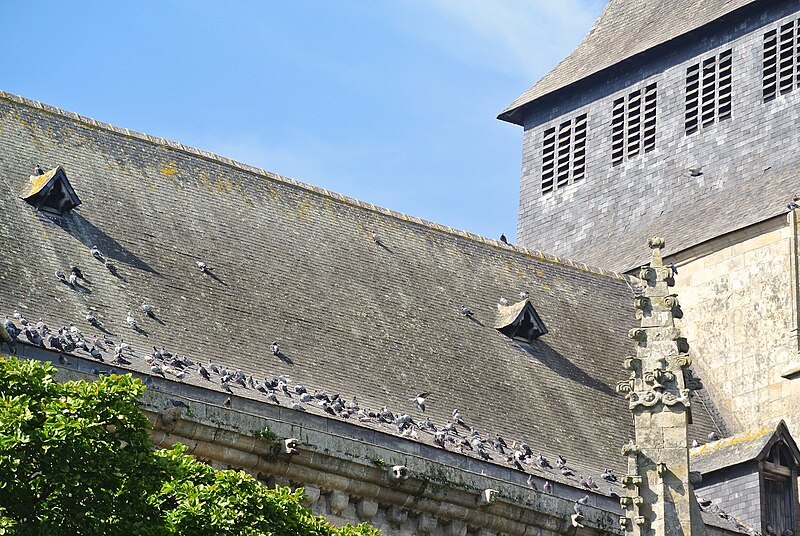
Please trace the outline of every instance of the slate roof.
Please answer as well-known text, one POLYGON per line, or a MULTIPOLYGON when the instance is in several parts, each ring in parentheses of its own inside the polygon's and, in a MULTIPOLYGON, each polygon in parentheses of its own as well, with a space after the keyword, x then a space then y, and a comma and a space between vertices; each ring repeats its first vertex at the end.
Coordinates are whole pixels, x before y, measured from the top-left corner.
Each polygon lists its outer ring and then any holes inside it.
POLYGON ((690 461, 692 470, 700 472, 704 474, 750 461, 764 459, 773 445, 782 438, 797 457, 797 448, 783 420, 767 425, 690 449, 690 461))
MULTIPOLYGON (((53 327, 73 322, 89 335, 96 331, 83 320, 90 309, 113 339, 123 338, 138 351, 129 368, 149 372, 142 358, 154 344, 204 363, 208 359, 262 378, 285 374, 311 391, 320 387, 377 410, 383 405, 421 417, 408 398, 421 391, 431 391, 426 414, 440 426, 457 406, 466 422, 491 439, 496 432, 509 439, 521 439, 551 458, 560 453, 582 474, 610 467, 623 472, 620 445, 632 435, 632 421, 625 402, 614 391, 615 382, 623 376, 622 359, 634 347, 625 335, 635 322, 629 286, 622 276, 497 242, 383 209, 173 142, 139 134, 0 92, 0 184, 5 195, 0 201, 0 311, 7 314, 17 308, 32 321, 42 318, 53 327), (18 198, 36 162, 47 169, 61 164, 84 204, 61 220, 44 217, 18 198), (499 297, 513 298, 525 289, 550 332, 527 348, 512 342, 493 328, 499 297), (75 291, 52 276, 56 267, 66 271, 71 263, 80 267, 88 281, 75 291), (94 244, 117 266, 117 278, 89 254, 94 244), (155 306, 155 320, 138 312, 143 300, 155 306), (132 310, 142 331, 134 332, 124 320, 132 310), (268 345, 279 340, 285 359, 272 356, 268 345), (213 267, 212 276, 201 273, 194 264, 201 259, 213 267), (458 312, 463 303, 475 313, 471 320, 458 312), (377 230, 380 243, 372 240, 370 230, 377 230)), ((696 410, 693 437, 704 437, 713 426, 708 415, 696 410)), ((221 389, 191 373, 184 381, 214 389, 221 389)), ((260 399, 256 391, 235 388, 237 395, 260 399)))
POLYGON ((649 236, 663 236, 666 240, 666 247, 662 250, 665 257, 727 234, 755 225, 787 212, 787 205, 797 188, 798 164, 794 163, 779 169, 773 169, 763 173, 753 173, 752 180, 729 181, 722 177, 696 190, 691 203, 667 205, 663 211, 652 212, 643 207, 643 212, 630 217, 635 223, 635 227, 616 234, 613 247, 597 248, 594 238, 571 244, 573 258, 591 264, 595 264, 625 273, 646 263, 649 259, 646 251, 641 251, 639 244, 649 236))
POLYGON ((610 0, 582 42, 572 53, 504 110, 497 118, 522 125, 520 114, 513 115, 516 110, 546 95, 565 88, 582 79, 600 72, 657 46, 703 26, 739 8, 751 4, 755 0, 610 0))

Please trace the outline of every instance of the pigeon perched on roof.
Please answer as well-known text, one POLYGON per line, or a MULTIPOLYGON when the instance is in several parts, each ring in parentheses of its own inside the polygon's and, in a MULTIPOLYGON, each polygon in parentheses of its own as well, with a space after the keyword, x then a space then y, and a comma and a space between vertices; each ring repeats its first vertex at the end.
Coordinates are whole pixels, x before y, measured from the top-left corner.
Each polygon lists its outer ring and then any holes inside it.
POLYGON ((45 172, 43 170, 38 163, 37 165, 36 163, 34 170, 34 175, 39 176, 44 175, 45 172))
POLYGON ((151 373, 161 375, 159 376, 165 377, 165 375, 164 371, 160 365, 158 364, 154 364, 150 367, 151 373))
POLYGON ((55 269, 54 273, 57 279, 61 282, 65 284, 69 284, 65 274, 64 273, 64 272, 59 269, 55 269))
POLYGON ((230 408, 232 403, 231 397, 229 395, 223 402, 223 407, 228 408, 230 408))
POLYGON ((87 322, 88 323, 93 326, 97 326, 98 322, 96 318, 92 312, 91 311, 87 313, 85 318, 87 322))
POLYGON ((574 473, 569 467, 565 466, 560 469, 561 474, 564 476, 574 476, 574 473))
POLYGON ((22 326, 28 326, 29 322, 28 321, 19 311, 15 310, 14 310, 13 314, 14 318, 18 320, 22 326))
POLYGON ((154 317, 154 308, 149 304, 145 302, 141 304, 141 309, 144 313, 150 317, 154 317))
POLYGON ((541 453, 536 457, 536 461, 539 466, 543 468, 552 468, 552 466, 547 458, 545 458, 541 453))
POLYGON ((500 237, 499 238, 500 242, 507 244, 507 238, 504 233, 501 233, 500 237))
POLYGON ((69 284, 74 287, 77 283, 78 278, 76 274, 74 272, 70 272, 68 278, 69 284))
POLYGON ((556 465, 559 469, 560 468, 564 467, 566 464, 566 460, 563 456, 559 455, 558 455, 556 459, 556 465))
POLYGON ((589 495, 585 495, 585 496, 577 500, 574 505, 574 510, 576 514, 581 515, 583 514, 583 506, 587 504, 589 499, 589 495))
POLYGON ((377 232, 374 229, 370 231, 371 237, 375 243, 380 243, 377 232))
POLYGON ((126 321, 132 329, 136 330, 138 327, 136 321, 133 317, 131 312, 128 312, 126 319, 126 321))
POLYGON ((509 305, 509 301, 506 298, 502 297, 499 300, 499 305, 504 306, 504 307, 509 305))
POLYGON ((306 411, 304 407, 301 403, 294 401, 296 402, 292 402, 291 408, 298 411, 306 411))
POLYGON ((720 436, 715 432, 713 431, 708 434, 708 440, 711 441, 716 441, 720 439, 720 436))
POLYGON ((273 341, 271 345, 271 350, 274 356, 276 356, 280 355, 280 347, 277 341, 273 341))
POLYGON ((544 492, 549 493, 547 494, 552 494, 553 490, 553 487, 551 482, 549 481, 545 481, 543 488, 544 492))
POLYGON ((604 471, 601 475, 602 479, 608 482, 615 482, 618 480, 612 469, 608 468, 604 470, 604 471))
POLYGON ((91 248, 90 252, 92 256, 101 261, 105 261, 104 260, 103 256, 97 247, 96 245, 91 248))
POLYGON ((580 482, 581 486, 582 486, 588 489, 598 489, 598 487, 591 476, 584 478, 582 478, 580 482))
POLYGON ((196 265, 201 272, 205 273, 209 273, 212 268, 206 263, 202 261, 196 261, 196 265))
POLYGON ((430 392, 424 392, 419 394, 414 397, 408 400, 415 402, 417 408, 424 412, 426 407, 425 402, 426 398, 430 396, 430 392))
POLYGON ((530 294, 526 291, 521 291, 519 294, 521 300, 523 300, 528 299, 529 295, 530 294))
POLYGON ((467 307, 465 305, 461 305, 460 308, 460 313, 464 316, 469 317, 473 316, 473 312, 467 307))

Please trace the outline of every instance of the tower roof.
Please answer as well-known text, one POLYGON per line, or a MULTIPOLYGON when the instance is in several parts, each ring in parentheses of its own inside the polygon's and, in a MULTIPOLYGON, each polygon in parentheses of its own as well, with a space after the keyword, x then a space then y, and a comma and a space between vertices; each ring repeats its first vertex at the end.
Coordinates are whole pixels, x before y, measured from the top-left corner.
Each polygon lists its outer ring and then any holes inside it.
POLYGON ((497 118, 522 125, 521 109, 546 95, 559 91, 583 79, 607 69, 646 51, 710 23, 735 10, 755 2, 757 0, 610 0, 607 5, 582 42, 572 53, 504 110, 497 118))

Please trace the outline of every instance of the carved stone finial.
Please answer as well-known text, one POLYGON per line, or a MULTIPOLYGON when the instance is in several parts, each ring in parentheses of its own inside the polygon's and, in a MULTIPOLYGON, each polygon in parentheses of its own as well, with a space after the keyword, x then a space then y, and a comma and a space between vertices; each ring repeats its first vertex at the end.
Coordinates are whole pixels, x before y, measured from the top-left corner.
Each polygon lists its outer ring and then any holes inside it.
POLYGON ((648 239, 648 246, 652 249, 663 249, 665 246, 665 240, 661 237, 657 237, 655 236, 648 239))

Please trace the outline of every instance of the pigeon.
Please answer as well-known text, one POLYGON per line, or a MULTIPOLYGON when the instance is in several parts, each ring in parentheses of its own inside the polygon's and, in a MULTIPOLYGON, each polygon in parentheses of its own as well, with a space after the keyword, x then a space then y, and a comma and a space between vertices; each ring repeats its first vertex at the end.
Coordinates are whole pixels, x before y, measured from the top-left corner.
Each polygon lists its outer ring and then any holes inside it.
MULTIPOLYGON (((97 348, 93 346, 89 351, 90 355, 95 359, 102 361, 103 361, 103 358, 101 353, 97 348)), ((117 356, 121 356, 121 353, 118 353, 117 356)))
POLYGON ((434 434, 434 443, 438 445, 440 448, 444 449, 445 447, 446 435, 447 435, 445 431, 441 430, 440 431, 436 431, 434 434))
POLYGON ((563 456, 559 455, 558 455, 556 459, 556 466, 559 468, 566 466, 566 460, 563 456))
POLYGON ((64 355, 59 353, 59 355, 58 359, 60 364, 65 366, 70 365, 70 363, 66 358, 64 355))
POLYGON ((720 436, 715 432, 713 431, 708 434, 708 440, 711 441, 716 441, 720 439, 720 436))
POLYGON ((280 404, 276 395, 274 391, 269 391, 267 394, 267 399, 271 402, 275 404, 280 404))
POLYGON ((156 364, 153 364, 150 368, 152 374, 157 374, 165 378, 165 374, 163 370, 160 365, 156 364))
POLYGON ((536 459, 537 464, 541 467, 544 468, 552 468, 552 466, 548 460, 541 454, 539 454, 536 459))
POLYGON ((68 277, 69 284, 72 286, 75 286, 77 282, 78 277, 77 276, 74 272, 71 272, 68 277))
POLYGON ((574 472, 568 467, 565 466, 560 469, 561 474, 564 476, 574 476, 574 472))
POLYGON ((63 351, 63 346, 61 340, 57 337, 51 334, 48 338, 48 343, 50 347, 54 349, 59 351, 63 351))
POLYGON ((271 350, 274 356, 279 356, 280 354, 280 347, 277 341, 273 341, 271 345, 271 350))
POLYGON ((15 310, 13 314, 14 318, 18 320, 22 326, 28 326, 29 322, 28 321, 19 311, 15 310))
POLYGON ((537 490, 537 486, 536 485, 534 481, 533 483, 533 475, 529 475, 527 480, 526 482, 528 487, 532 489, 537 490))
POLYGON ((697 439, 693 439, 691 445, 692 448, 695 448, 700 446, 700 444, 697 439))
POLYGON ((583 506, 587 504, 589 499, 589 495, 586 495, 582 498, 578 499, 574 505, 574 510, 576 514, 581 515, 583 514, 583 506))
POLYGON ((505 243, 503 244, 508 244, 507 239, 504 233, 501 233, 500 238, 499 237, 500 242, 505 243))
POLYGON ((697 166, 692 166, 688 168, 689 174, 692 176, 698 176, 702 175, 702 165, 695 165, 697 166))
POLYGON ((203 273, 209 273, 211 269, 211 267, 206 263, 202 261, 196 261, 196 263, 195 263, 199 270, 203 273))
POLYGON ((227 383, 223 383, 222 386, 224 390, 228 393, 233 394, 233 392, 229 385, 227 383))
POLYGON ((584 487, 588 489, 597 489, 598 487, 591 476, 589 476, 589 477, 581 479, 580 484, 584 487))
POLYGON ((421 410, 420 411, 424 412, 426 407, 425 402, 426 398, 430 396, 430 392, 424 392, 420 393, 413 398, 408 399, 416 403, 417 408, 421 410))
POLYGON ((608 482, 615 482, 618 480, 612 469, 608 468, 604 470, 604 471, 601 475, 602 479, 608 482))
POLYGON ((126 319, 126 321, 133 330, 137 330, 138 327, 136 321, 132 316, 131 312, 128 312, 126 319))
POLYGON ((499 300, 499 305, 504 306, 504 307, 509 305, 509 303, 507 299, 503 297, 502 296, 499 300))
POLYGON ((96 245, 91 248, 90 252, 94 258, 95 258, 101 261, 105 261, 100 251, 97 247, 96 245))
POLYGON ((298 411, 306 411, 303 405, 296 401, 292 403, 291 408, 298 411))
POLYGON ((530 294, 526 291, 521 291, 519 294, 519 295, 522 300, 528 299, 529 295, 530 294))
POLYGON ((675 264, 673 263, 669 263, 669 265, 668 265, 674 275, 678 275, 678 270, 675 264))
POLYGON ((223 407, 228 408, 232 407, 231 406, 232 401, 230 396, 228 396, 223 402, 223 407))
POLYGON ((551 482, 549 481, 545 481, 543 488, 544 492, 551 494, 553 493, 553 487, 551 482))
POLYGON ((69 284, 67 279, 65 275, 61 270, 57 269, 54 271, 55 275, 59 280, 61 282, 65 284, 69 284))
POLYGON ((36 163, 34 170, 34 175, 39 176, 44 175, 44 171, 43 170, 38 163, 37 165, 36 163))
POLYGON ((793 201, 787 204, 787 206, 788 210, 791 211, 796 210, 794 209, 800 208, 800 205, 797 203, 793 201))
POLYGON ((211 381, 211 379, 209 371, 201 364, 200 363, 198 370, 199 373, 201 377, 208 381, 211 381))
POLYGON ((87 322, 88 323, 93 326, 97 326, 98 322, 96 318, 92 312, 88 312, 85 318, 87 322))
POLYGON ((377 232, 375 230, 371 230, 371 236, 373 240, 376 244, 379 243, 380 243, 377 232))
POLYGON ((472 317, 473 316, 473 312, 468 308, 464 305, 460 305, 460 313, 464 316, 468 317, 472 317))
POLYGON ((79 267, 72 265, 70 267, 70 272, 75 275, 78 279, 85 279, 79 267))
POLYGON ((147 316, 151 317, 151 318, 155 316, 154 312, 154 308, 149 304, 145 302, 141 304, 141 309, 147 316))
POLYGON ((454 409, 452 413, 453 419, 455 423, 465 427, 468 427, 465 422, 464 422, 458 409, 454 409))

